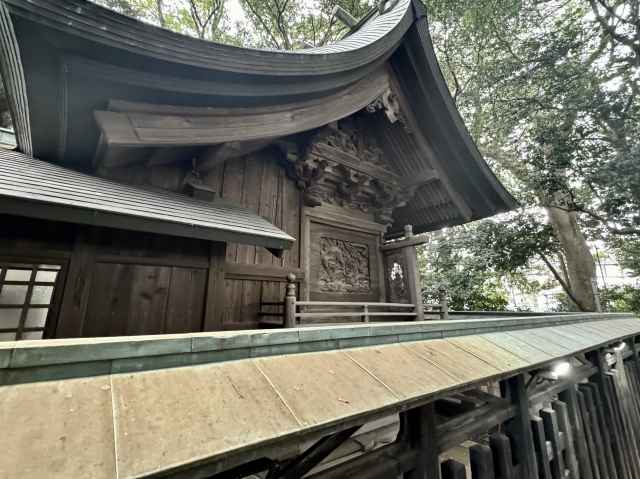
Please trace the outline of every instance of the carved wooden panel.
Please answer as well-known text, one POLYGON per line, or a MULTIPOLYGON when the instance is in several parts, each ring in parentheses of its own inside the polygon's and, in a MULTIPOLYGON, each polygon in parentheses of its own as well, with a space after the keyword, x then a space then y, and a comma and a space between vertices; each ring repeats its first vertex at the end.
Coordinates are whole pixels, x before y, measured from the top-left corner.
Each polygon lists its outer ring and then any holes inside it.
POLYGON ((289 142, 280 144, 286 151, 289 174, 304 193, 304 202, 306 206, 315 207, 322 204, 335 205, 343 208, 371 214, 379 224, 391 224, 393 210, 406 204, 413 195, 415 188, 402 185, 399 177, 387 164, 383 152, 372 135, 359 126, 356 118, 352 117, 321 129, 304 145, 289 142))
POLYGON ((310 299, 315 300, 342 301, 380 301, 379 261, 378 237, 374 234, 351 230, 312 221, 310 225, 310 253, 309 283, 310 299))
POLYGON ((369 247, 365 244, 328 237, 321 237, 320 244, 321 266, 319 285, 320 290, 324 292, 368 293, 371 287, 369 257, 369 247))
POLYGON ((407 276, 408 270, 405 255, 401 252, 397 252, 385 256, 385 266, 384 271, 387 290, 387 297, 389 302, 403 302, 410 303, 410 299, 409 282, 407 276))

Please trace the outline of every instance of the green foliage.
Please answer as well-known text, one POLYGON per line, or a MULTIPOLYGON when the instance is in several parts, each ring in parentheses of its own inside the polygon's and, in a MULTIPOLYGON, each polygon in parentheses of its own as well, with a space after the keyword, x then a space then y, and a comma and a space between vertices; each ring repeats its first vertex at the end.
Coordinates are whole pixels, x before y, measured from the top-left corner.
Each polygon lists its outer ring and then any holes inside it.
POLYGON ((640 289, 625 285, 601 289, 601 299, 603 310, 610 312, 631 312, 640 313, 640 289))
POLYGON ((506 217, 501 221, 486 221, 446 230, 420 249, 418 256, 425 303, 433 303, 439 300, 441 287, 446 290, 451 310, 475 310, 502 311, 506 309, 509 303, 509 294, 505 283, 516 286, 519 290, 530 293, 539 292, 545 285, 527 279, 524 273, 529 269, 531 262, 539 251, 550 252, 553 248, 549 231, 543 226, 544 232, 539 232, 540 224, 529 220, 533 215, 515 214, 506 217), (547 237, 548 243, 542 240, 547 237))
MULTIPOLYGON (((436 53, 456 103, 481 151, 507 186, 526 207, 553 206, 578 213, 579 225, 588 240, 605 240, 610 247, 619 251, 618 256, 636 271, 640 270, 640 248, 634 247, 640 239, 640 74, 640 22, 636 21, 640 6, 638 0, 547 0, 539 2, 524 0, 424 0, 427 6, 436 53)), ((519 253, 536 251, 546 244, 554 247, 544 253, 563 251, 549 235, 553 233, 543 220, 539 228, 531 227, 528 233, 534 236, 523 242, 529 235, 490 236, 495 243, 497 252, 507 252, 505 258, 517 265, 522 264, 519 253), (508 251, 510 241, 516 241, 515 251, 508 251)))
POLYGON ((334 18, 332 13, 335 6, 339 5, 356 18, 362 17, 373 4, 373 0, 315 0, 310 2, 301 0, 239 0, 246 18, 233 25, 229 15, 230 3, 226 0, 93 0, 98 3, 125 14, 191 36, 239 46, 291 49, 322 45, 334 41, 348 31, 346 27, 334 18))
POLYGON ((632 238, 615 238, 614 246, 617 260, 622 268, 629 270, 636 276, 640 276, 640 239, 632 238))

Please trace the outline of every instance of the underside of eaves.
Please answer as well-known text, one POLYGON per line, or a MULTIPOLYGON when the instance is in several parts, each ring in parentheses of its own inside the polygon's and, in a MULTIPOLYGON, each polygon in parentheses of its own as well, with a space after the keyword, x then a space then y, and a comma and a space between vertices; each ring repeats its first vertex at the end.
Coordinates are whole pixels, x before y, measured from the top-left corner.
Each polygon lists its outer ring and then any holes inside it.
POLYGON ((192 152, 191 148, 232 144, 245 151, 311 131, 362 112, 392 90, 397 118, 392 121, 379 110, 367 118, 367 128, 374 131, 391 169, 414 192, 409 203, 395 209, 387 236, 399 235, 407 223, 418 233, 480 219, 515 208, 515 201, 490 170, 467 131, 446 86, 431 44, 424 7, 416 0, 387 1, 382 13, 375 12, 343 39, 331 45, 296 51, 278 51, 241 48, 193 39, 131 19, 82 0, 0 0, 0 22, 3 30, 2 71, 12 103, 19 150, 45 160, 92 173, 112 159, 125 157, 128 162, 141 161, 160 149, 192 152))

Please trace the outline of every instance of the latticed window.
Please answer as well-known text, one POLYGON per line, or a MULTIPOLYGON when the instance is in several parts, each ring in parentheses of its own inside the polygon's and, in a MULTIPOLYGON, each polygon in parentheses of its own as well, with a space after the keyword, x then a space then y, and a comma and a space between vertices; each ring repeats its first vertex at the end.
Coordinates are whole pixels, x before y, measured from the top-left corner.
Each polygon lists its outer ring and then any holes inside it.
POLYGON ((42 339, 47 325, 47 320, 54 305, 55 290, 61 271, 61 266, 53 264, 31 264, 0 262, 0 340, 4 341, 34 339, 42 339))

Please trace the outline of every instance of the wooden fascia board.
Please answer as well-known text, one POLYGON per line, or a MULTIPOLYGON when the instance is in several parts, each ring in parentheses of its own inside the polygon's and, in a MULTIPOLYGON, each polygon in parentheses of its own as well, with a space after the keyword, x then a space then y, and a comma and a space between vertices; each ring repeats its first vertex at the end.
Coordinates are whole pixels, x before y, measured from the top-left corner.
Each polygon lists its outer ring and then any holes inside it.
POLYGON ((9 11, 4 1, 0 0, 0 76, 3 81, 11 115, 18 149, 29 156, 33 154, 30 117, 26 85, 19 47, 9 11))

